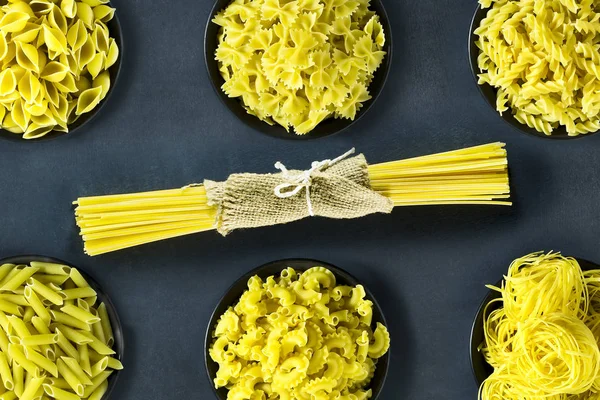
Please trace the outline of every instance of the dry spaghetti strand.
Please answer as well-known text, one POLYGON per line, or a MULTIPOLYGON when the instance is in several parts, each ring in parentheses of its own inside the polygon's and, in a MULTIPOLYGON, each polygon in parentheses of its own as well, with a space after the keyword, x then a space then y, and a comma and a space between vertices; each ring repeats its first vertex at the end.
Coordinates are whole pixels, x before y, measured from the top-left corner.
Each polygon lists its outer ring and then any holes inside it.
MULTIPOLYGON (((372 188, 392 200, 395 206, 435 205, 458 204, 511 205, 509 198, 510 192, 505 145, 501 143, 493 143, 454 151, 373 165, 368 168, 372 188)), ((206 191, 202 185, 192 185, 184 188, 129 194, 87 197, 76 200, 76 221, 85 244, 85 252, 90 255, 97 255, 151 242, 215 229, 216 209, 207 205, 206 191)))

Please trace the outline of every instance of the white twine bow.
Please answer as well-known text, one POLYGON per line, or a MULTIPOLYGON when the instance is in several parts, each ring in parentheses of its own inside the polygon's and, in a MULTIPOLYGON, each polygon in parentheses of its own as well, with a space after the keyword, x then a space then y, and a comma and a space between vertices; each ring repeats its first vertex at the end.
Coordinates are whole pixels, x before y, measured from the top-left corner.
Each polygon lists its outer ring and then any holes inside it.
POLYGON ((312 177, 314 173, 330 167, 343 160, 356 152, 354 147, 347 152, 332 160, 328 159, 321 161, 313 161, 310 169, 296 174, 291 174, 287 168, 279 161, 275 163, 275 168, 280 170, 286 180, 286 182, 279 185, 274 189, 274 194, 279 198, 283 199, 292 197, 299 193, 301 190, 305 189, 305 192, 309 215, 314 217, 314 213, 310 196, 310 188, 312 184, 312 177), (286 189, 294 188, 291 190, 286 190, 286 189))

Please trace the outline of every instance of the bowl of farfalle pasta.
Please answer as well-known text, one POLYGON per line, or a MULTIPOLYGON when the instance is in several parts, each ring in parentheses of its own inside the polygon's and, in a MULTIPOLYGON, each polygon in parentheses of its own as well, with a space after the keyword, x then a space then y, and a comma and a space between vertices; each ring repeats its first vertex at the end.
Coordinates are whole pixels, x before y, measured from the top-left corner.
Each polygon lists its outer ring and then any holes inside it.
POLYGON ((380 94, 388 75, 392 53, 391 27, 381 0, 217 0, 210 15, 205 34, 205 60, 210 79, 220 99, 239 118, 250 127, 272 136, 290 139, 309 139, 322 137, 337 133, 347 128, 364 115, 380 94))
POLYGON ((108 99, 117 80, 121 64, 122 40, 121 27, 114 9, 107 0, 25 0, 4 2, 0 9, 0 137, 15 140, 38 140, 55 138, 76 131, 96 116, 108 99))
POLYGON ((381 309, 370 292, 348 273, 327 263, 303 259, 274 261, 255 269, 238 280, 226 293, 214 311, 207 330, 205 345, 206 370, 217 398, 224 400, 251 398, 276 398, 293 400, 316 399, 376 399, 382 390, 388 370, 390 338, 381 309))
POLYGON ((472 22, 469 38, 469 49, 471 68, 483 96, 505 121, 522 132, 543 138, 564 139, 588 136, 600 130, 600 34, 600 11, 594 1, 552 0, 480 0, 472 22))

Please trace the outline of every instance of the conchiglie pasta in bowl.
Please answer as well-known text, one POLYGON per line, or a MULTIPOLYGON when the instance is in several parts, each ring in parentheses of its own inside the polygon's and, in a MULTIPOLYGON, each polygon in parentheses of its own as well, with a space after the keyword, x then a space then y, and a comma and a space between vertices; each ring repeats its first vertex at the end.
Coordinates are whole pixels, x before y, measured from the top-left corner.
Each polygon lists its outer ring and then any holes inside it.
POLYGON ((252 128, 275 137, 294 139, 308 139, 322 137, 337 133, 347 128, 364 115, 377 99, 387 79, 392 56, 392 38, 390 24, 382 2, 377 0, 217 0, 210 15, 205 34, 205 60, 210 79, 220 99, 235 115, 252 128))
POLYGON ((244 275, 225 294, 214 311, 207 330, 205 342, 205 360, 208 376, 217 397, 221 400, 243 398, 283 398, 293 400, 327 398, 376 399, 381 391, 387 375, 390 356, 390 338, 382 311, 372 294, 352 276, 343 270, 323 262, 303 259, 291 259, 268 263, 244 275))
POLYGON ((76 399, 104 400, 110 397, 123 367, 124 344, 122 327, 113 303, 97 282, 86 272, 63 261, 51 257, 28 255, 0 259, 0 384, 3 388, 3 398, 35 399, 40 398, 78 400, 76 399))
POLYGON ((516 1, 480 0, 472 22, 469 40, 469 51, 472 70, 484 98, 501 116, 504 120, 522 132, 543 138, 564 139, 588 136, 600 130, 600 61, 596 34, 600 29, 600 16, 592 1, 574 1, 552 0, 538 1, 520 0, 516 1))
POLYGON ((27 139, 32 140, 49 139, 71 133, 80 128, 98 114, 110 95, 118 77, 121 63, 122 39, 121 27, 114 9, 107 0, 19 0, 6 3, 0 7, 0 136, 7 139, 20 140, 27 139))

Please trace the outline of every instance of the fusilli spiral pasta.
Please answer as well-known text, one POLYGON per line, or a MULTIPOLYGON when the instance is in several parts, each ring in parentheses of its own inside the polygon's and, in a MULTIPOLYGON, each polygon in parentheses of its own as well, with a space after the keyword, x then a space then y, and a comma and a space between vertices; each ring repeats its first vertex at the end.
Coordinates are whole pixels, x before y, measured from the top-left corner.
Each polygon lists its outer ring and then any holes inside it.
POLYGON ((570 137, 600 130, 600 35, 600 15, 598 7, 593 0, 479 0, 483 8, 491 7, 475 32, 478 37, 476 45, 481 50, 477 61, 480 71, 478 84, 489 84, 497 89, 497 110, 502 114, 510 108, 516 120, 525 125, 549 135, 560 126, 564 126, 570 137))

